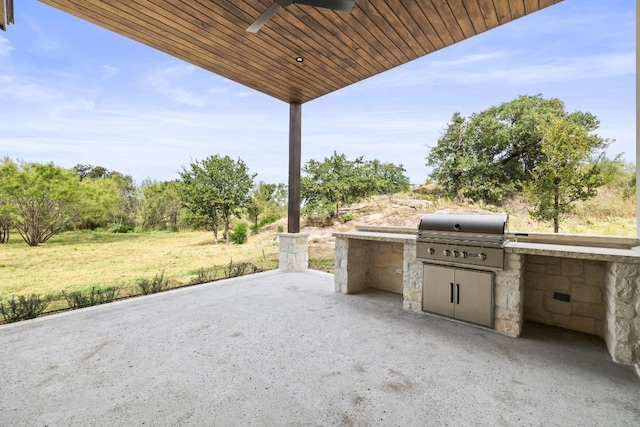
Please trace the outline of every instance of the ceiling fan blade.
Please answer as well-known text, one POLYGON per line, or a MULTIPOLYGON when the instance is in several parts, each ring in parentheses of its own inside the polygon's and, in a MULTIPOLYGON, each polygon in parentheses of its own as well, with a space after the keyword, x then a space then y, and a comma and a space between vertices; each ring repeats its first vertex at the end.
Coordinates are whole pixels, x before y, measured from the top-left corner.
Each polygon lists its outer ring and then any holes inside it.
POLYGON ((248 27, 245 31, 252 33, 257 33, 262 27, 275 13, 281 6, 276 2, 275 2, 261 14, 255 22, 248 27))
POLYGON ((355 4, 355 0, 293 0, 293 4, 300 4, 329 9, 345 12, 351 12, 353 9, 355 4))

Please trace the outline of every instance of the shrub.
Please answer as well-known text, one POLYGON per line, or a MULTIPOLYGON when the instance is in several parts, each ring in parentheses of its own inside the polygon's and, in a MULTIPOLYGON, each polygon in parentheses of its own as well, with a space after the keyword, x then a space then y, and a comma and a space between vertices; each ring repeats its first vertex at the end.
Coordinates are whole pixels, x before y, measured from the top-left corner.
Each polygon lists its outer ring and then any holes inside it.
POLYGON ((71 309, 77 309, 111 302, 116 299, 118 292, 117 288, 115 286, 111 286, 103 288, 97 286, 93 286, 88 294, 84 293, 81 291, 63 292, 63 295, 68 304, 71 309))
POLYGON ((247 239, 247 225, 243 222, 238 222, 235 226, 229 237, 232 242, 238 244, 242 244, 246 243, 247 239))
POLYGON ((238 263, 234 263, 232 259, 229 264, 225 269, 225 274, 227 278, 238 277, 247 274, 258 273, 256 272, 262 271, 252 263, 248 262, 238 263))
POLYGON ((7 323, 11 323, 24 320, 36 318, 38 316, 45 310, 49 303, 47 298, 42 299, 39 295, 33 294, 27 298, 27 297, 20 295, 17 300, 12 294, 11 300, 7 301, 7 305, 0 303, 0 311, 7 323))
POLYGON ((137 283, 143 295, 146 295, 160 292, 166 290, 168 286, 168 279, 164 279, 164 270, 159 276, 156 274, 153 279, 150 280, 145 278, 143 279, 139 279, 137 283))
POLYGON ((189 283, 190 285, 194 285, 206 283, 214 281, 216 277, 217 273, 217 269, 214 268, 213 276, 209 270, 202 268, 197 271, 197 276, 191 279, 189 283))
POLYGON ((110 227, 109 231, 113 233, 128 233, 134 231, 133 227, 123 224, 112 224, 110 227))
POLYGON ((354 217, 353 214, 349 213, 346 213, 340 217, 341 222, 346 223, 353 220, 354 217))
POLYGON ((280 218, 274 215, 267 215, 264 217, 259 221, 258 228, 260 228, 266 225, 273 223, 279 219, 280 218))

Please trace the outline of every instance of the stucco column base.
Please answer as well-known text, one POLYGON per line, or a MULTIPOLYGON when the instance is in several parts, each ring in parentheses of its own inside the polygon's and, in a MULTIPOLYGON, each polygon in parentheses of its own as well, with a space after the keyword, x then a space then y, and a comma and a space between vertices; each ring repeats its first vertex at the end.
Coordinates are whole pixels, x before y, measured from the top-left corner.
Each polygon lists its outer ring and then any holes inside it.
POLYGON ((309 258, 308 253, 308 240, 309 234, 295 233, 279 233, 279 270, 286 272, 302 272, 307 270, 309 258))

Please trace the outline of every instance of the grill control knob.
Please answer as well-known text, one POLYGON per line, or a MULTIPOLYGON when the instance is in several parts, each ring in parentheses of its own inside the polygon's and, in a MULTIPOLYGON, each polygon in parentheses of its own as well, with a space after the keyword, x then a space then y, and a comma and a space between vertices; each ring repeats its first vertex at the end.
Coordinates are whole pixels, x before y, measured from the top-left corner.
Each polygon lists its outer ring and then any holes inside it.
POLYGON ((428 251, 427 251, 429 255, 433 255, 435 252, 434 248, 429 248, 428 251))
POLYGON ((460 256, 460 252, 456 250, 454 250, 453 253, 454 257, 458 257, 460 256))
POLYGON ((479 256, 479 258, 483 261, 487 259, 487 254, 485 253, 480 253, 479 256))
POLYGON ((462 254, 462 258, 468 258, 468 253, 465 251, 464 251, 460 254, 462 254))
POLYGON ((445 250, 444 249, 442 253, 444 256, 448 256, 447 257, 451 255, 451 251, 447 249, 446 249, 445 250))

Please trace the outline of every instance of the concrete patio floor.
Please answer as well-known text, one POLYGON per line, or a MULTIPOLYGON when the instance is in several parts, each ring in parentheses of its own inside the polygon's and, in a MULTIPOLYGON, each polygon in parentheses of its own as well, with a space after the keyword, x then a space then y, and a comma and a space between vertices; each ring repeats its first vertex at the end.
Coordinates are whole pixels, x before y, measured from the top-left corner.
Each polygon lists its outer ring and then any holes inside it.
POLYGON ((333 293, 333 275, 318 272, 290 273, 272 271, 36 319, 0 327, 0 426, 143 426, 332 426, 529 425, 596 426, 640 426, 640 382, 632 369, 612 362, 602 341, 596 337, 529 323, 519 339, 421 314, 403 311, 401 296, 378 291, 347 295, 333 293))

